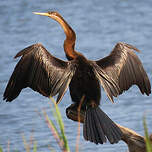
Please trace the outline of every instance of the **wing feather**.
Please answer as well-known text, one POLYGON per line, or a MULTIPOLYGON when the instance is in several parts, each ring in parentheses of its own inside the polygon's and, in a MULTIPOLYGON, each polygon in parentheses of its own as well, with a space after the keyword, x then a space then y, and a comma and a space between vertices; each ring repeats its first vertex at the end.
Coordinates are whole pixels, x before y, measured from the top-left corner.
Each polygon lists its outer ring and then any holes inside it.
POLYGON ((142 94, 146 93, 148 96, 151 92, 151 87, 149 79, 143 67, 141 62, 137 56, 134 51, 140 52, 138 49, 131 45, 125 43, 119 42, 121 43, 117 43, 110 55, 106 57, 95 62, 93 66, 96 74, 108 96, 113 103, 113 96, 117 96, 123 93, 123 91, 127 90, 134 84, 138 86, 142 94))
POLYGON ((75 63, 71 61, 67 62, 61 60, 54 57, 40 44, 34 44, 24 49, 18 53, 15 57, 15 58, 21 56, 22 56, 20 60, 16 66, 12 75, 9 81, 5 91, 4 94, 4 99, 6 99, 6 101, 11 101, 17 97, 23 88, 29 87, 43 95, 48 97, 50 96, 54 96, 58 94, 57 102, 59 102, 62 98, 65 92, 68 87, 71 80, 75 72, 76 67, 75 63))

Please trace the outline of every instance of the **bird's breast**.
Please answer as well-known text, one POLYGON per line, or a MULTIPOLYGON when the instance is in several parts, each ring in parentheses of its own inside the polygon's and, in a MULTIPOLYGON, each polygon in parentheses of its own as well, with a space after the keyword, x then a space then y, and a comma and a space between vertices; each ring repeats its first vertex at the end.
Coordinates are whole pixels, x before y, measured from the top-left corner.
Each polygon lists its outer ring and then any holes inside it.
POLYGON ((73 101, 77 102, 81 99, 84 94, 86 98, 86 101, 95 100, 99 105, 100 97, 100 86, 99 82, 94 73, 93 68, 91 65, 84 63, 85 64, 80 64, 77 68, 77 69, 71 81, 70 86, 70 93, 73 101))

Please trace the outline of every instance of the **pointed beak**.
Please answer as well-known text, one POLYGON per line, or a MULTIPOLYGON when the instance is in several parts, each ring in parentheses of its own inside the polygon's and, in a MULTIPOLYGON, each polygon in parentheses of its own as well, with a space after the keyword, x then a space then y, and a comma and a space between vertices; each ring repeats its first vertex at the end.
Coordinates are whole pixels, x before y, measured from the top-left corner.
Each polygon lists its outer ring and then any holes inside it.
POLYGON ((44 16, 50 16, 49 13, 45 13, 33 12, 34 14, 44 16))

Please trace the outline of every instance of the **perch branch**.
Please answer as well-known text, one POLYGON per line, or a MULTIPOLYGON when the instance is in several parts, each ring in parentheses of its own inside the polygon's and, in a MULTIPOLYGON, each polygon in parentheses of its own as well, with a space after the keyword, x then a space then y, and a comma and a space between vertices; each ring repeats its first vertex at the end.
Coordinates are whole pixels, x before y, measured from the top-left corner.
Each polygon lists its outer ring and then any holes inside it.
MULTIPOLYGON (((117 124, 118 126, 121 130, 123 134, 122 138, 121 140, 127 144, 129 151, 130 152, 146 152, 146 150, 145 137, 142 136, 138 134, 134 131, 128 128, 122 126, 118 124, 117 124)), ((69 119, 76 121, 78 121, 78 109, 77 105, 73 104, 69 106, 66 110, 66 114, 69 119)), ((80 112, 80 122, 83 123, 84 121, 85 112, 86 111, 82 110, 80 112)), ((152 142, 152 135, 150 135, 150 139, 152 142)))

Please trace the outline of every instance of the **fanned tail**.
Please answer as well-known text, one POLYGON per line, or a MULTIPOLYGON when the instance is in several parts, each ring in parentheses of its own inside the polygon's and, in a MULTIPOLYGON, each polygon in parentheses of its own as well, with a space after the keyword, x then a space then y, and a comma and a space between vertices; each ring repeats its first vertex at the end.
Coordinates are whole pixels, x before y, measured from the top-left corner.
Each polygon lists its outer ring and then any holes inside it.
POLYGON ((85 119, 83 127, 83 133, 85 140, 87 140, 95 143, 96 144, 101 144, 105 143, 108 139, 111 144, 118 143, 119 140, 121 140, 122 134, 121 130, 119 128, 104 112, 98 107, 89 107, 86 112, 85 117, 85 119), (107 139, 106 138, 107 136, 107 139))

